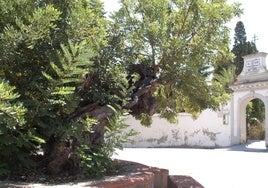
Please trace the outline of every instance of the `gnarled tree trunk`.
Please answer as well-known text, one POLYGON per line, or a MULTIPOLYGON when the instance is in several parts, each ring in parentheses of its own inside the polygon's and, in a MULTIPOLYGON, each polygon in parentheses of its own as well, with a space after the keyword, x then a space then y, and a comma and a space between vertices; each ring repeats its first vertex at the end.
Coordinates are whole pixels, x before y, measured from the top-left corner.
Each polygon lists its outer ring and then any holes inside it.
MULTIPOLYGON (((130 74, 137 73, 140 75, 140 79, 135 83, 130 83, 131 86, 136 86, 132 93, 130 93, 131 101, 123 108, 130 109, 131 114, 135 116, 144 113, 149 115, 153 115, 156 111, 157 105, 156 100, 153 95, 156 89, 157 85, 157 81, 156 74, 158 70, 157 66, 150 67, 146 67, 143 65, 131 65, 129 69, 130 74)), ((59 140, 54 140, 51 142, 49 142, 45 153, 48 173, 52 174, 58 174, 65 171, 69 171, 73 173, 79 170, 79 160, 75 154, 79 145, 76 138, 74 138, 68 143, 64 143, 59 140)), ((87 104, 76 109, 77 110, 71 114, 70 119, 81 117, 84 118, 88 115, 92 118, 97 120, 99 123, 94 126, 92 133, 86 133, 82 136, 87 137, 89 146, 94 145, 99 145, 104 141, 105 128, 108 124, 108 118, 112 116, 114 112, 111 108, 106 105, 102 106, 99 102, 94 102, 96 103, 87 104)), ((87 89, 90 79, 86 79, 83 85, 83 89, 87 89)))

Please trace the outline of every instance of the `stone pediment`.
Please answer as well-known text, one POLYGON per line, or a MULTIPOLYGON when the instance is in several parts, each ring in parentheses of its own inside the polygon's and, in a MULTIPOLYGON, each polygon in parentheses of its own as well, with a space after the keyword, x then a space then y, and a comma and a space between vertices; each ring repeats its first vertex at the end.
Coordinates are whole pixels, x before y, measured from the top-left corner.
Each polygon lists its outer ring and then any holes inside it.
POLYGON ((241 83, 237 84, 239 83, 235 83, 229 87, 234 91, 250 90, 259 89, 263 89, 268 88, 268 81, 257 81, 255 82, 241 83))
POLYGON ((243 69, 241 73, 237 78, 237 81, 233 84, 235 85, 251 83, 259 82, 268 81, 268 77, 267 64, 266 59, 267 53, 261 52, 257 53, 244 56, 244 65, 243 69))

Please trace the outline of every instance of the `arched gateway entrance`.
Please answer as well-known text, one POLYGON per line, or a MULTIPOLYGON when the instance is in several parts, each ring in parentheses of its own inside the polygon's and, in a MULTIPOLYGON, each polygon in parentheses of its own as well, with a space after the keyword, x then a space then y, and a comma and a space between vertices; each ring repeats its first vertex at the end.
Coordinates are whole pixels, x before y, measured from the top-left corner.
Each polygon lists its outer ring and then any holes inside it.
POLYGON ((255 54, 248 55, 244 57, 244 65, 243 70, 239 76, 234 84, 229 87, 234 91, 234 94, 231 103, 231 120, 232 124, 231 137, 231 145, 244 143, 247 141, 246 120, 246 107, 249 102, 253 99, 257 98, 263 101, 265 108, 265 139, 266 147, 268 147, 268 77, 267 64, 266 59, 267 53, 260 52, 255 54))

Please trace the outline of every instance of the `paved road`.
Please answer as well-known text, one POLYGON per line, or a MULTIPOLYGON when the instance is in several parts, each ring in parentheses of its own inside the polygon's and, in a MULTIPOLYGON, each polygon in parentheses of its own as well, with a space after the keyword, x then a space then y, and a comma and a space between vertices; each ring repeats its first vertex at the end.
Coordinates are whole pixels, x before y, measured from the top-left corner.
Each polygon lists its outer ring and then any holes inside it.
POLYGON ((192 149, 170 148, 150 148, 146 149, 142 148, 126 148, 121 151, 117 151, 115 158, 133 161, 152 166, 168 169, 171 175, 190 175, 206 188, 268 188, 268 151, 265 147, 264 141, 260 141, 258 142, 253 142, 243 145, 220 149, 192 149))

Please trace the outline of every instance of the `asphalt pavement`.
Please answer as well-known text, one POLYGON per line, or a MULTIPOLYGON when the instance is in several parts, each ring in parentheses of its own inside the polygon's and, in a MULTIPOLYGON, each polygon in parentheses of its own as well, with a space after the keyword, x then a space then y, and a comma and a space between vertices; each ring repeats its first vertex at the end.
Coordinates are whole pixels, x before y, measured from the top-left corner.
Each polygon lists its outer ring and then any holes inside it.
POLYGON ((150 166, 168 169, 170 175, 187 175, 192 177, 206 188, 268 188, 268 180, 267 176, 268 164, 268 150, 266 149, 264 141, 252 141, 245 144, 226 148, 214 149, 204 149, 182 148, 125 148, 122 150, 118 150, 114 158, 137 162, 150 166))

